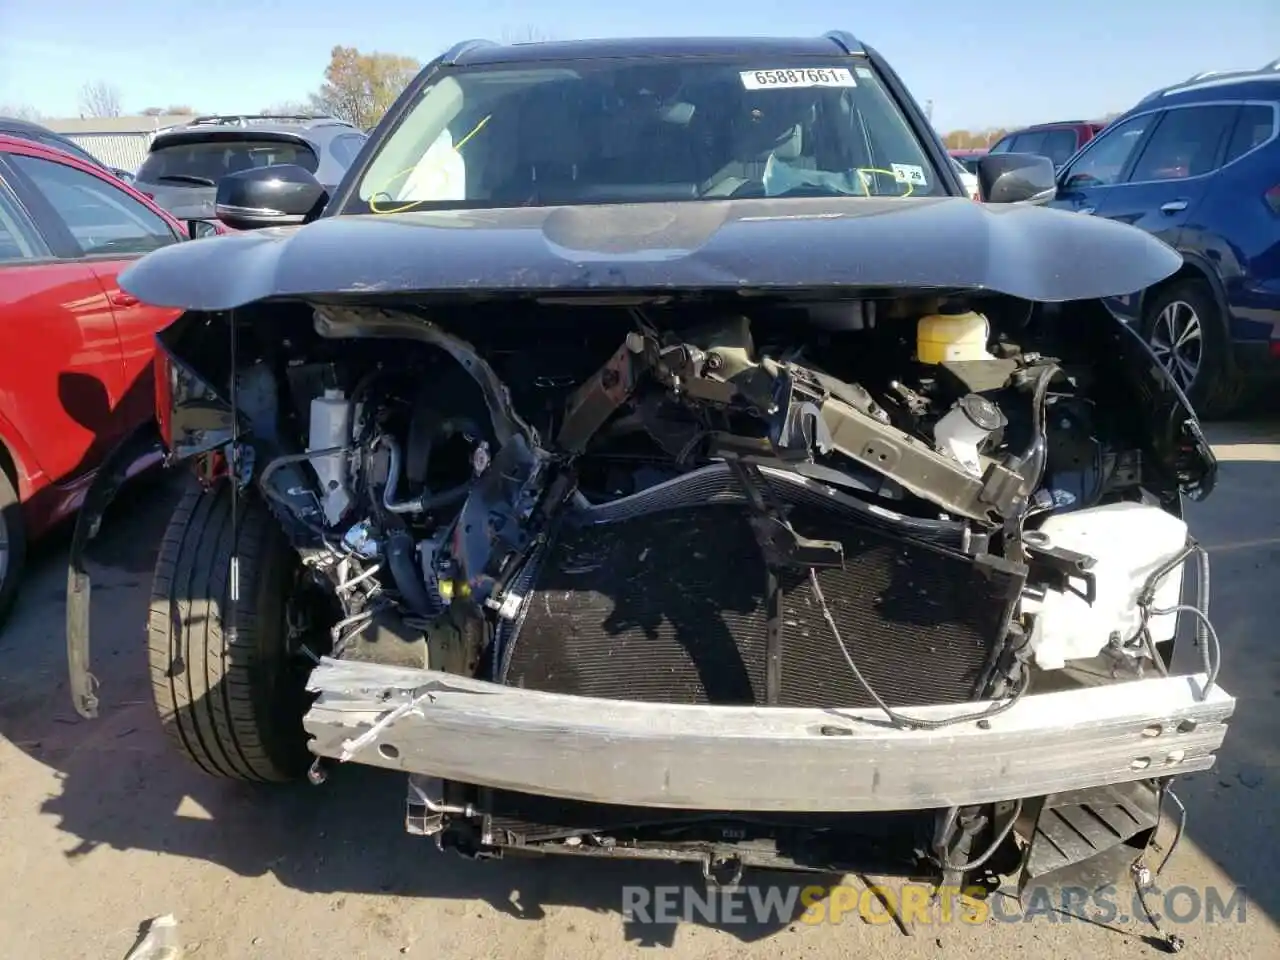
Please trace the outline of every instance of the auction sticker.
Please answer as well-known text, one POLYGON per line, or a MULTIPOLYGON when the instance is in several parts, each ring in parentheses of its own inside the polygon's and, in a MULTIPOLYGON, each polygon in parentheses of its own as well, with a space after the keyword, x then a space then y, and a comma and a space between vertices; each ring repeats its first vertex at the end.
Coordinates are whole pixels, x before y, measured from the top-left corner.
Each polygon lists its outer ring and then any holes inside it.
POLYGON ((856 87, 856 81, 848 68, 788 68, 786 69, 766 69, 740 72, 740 76, 744 87, 749 90, 781 88, 836 87, 856 87))
POLYGON ((895 181, 899 183, 905 183, 920 186, 927 186, 927 177, 922 167, 918 165, 893 163, 891 168, 895 181))

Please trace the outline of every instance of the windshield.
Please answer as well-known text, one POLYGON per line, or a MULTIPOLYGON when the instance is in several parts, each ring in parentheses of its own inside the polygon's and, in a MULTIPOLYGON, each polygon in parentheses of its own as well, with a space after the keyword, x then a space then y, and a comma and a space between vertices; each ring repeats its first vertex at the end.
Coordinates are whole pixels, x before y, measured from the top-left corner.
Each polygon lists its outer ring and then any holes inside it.
POLYGON ((316 154, 302 142, 223 140, 180 143, 169 146, 159 146, 152 150, 136 174, 136 181, 148 183, 166 183, 176 186, 213 186, 226 174, 257 167, 279 164, 296 164, 314 173, 318 166, 316 154))
POLYGON ((406 210, 794 196, 934 196, 948 193, 915 133, 865 60, 840 58, 783 63, 717 59, 601 59, 442 72, 422 89, 406 115, 378 147, 344 213, 394 213, 406 210))

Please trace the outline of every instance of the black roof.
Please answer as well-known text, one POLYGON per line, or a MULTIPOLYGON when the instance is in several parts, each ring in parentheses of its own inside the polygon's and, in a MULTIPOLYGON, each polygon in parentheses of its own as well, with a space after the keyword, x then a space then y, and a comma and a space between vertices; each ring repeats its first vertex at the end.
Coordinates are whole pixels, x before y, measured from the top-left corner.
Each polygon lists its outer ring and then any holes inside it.
POLYGON ((83 161, 110 171, 112 169, 67 136, 58 133, 38 123, 15 118, 0 116, 0 133, 57 147, 83 161))
POLYGON ((1103 121, 1097 120, 1062 120, 1058 121, 1045 121, 1019 128, 1018 132, 1037 131, 1047 129, 1066 127, 1093 126, 1099 126, 1104 125, 1103 121))
POLYGON ((0 129, 8 132, 21 133, 29 135, 36 133, 51 133, 53 132, 39 124, 16 118, 0 116, 0 129))
POLYGON ((456 45, 444 57, 445 62, 463 66, 504 64, 553 60, 675 56, 682 57, 747 56, 758 57, 831 57, 863 52, 863 46, 849 34, 834 31, 820 37, 701 37, 593 39, 502 44, 484 40, 471 40, 456 45))

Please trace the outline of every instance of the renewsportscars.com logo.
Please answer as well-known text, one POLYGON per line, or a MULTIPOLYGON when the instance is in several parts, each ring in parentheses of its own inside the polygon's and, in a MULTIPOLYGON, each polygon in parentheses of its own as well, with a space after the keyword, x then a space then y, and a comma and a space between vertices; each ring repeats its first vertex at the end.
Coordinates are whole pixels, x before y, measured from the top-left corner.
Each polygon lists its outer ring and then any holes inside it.
MULTIPOLYGON (((857 920, 871 923, 938 924, 1002 922, 1084 922, 1110 924, 1147 920, 1137 892, 1108 886, 1092 890, 1081 887, 1034 887, 1023 891, 1021 901, 1001 895, 988 895, 982 887, 936 888, 927 884, 907 883, 900 886, 818 886, 709 888, 686 886, 622 887, 622 914, 627 921, 648 924, 706 923, 715 925, 804 923, 813 925, 857 920)), ((1244 887, 1222 888, 1181 885, 1168 888, 1147 887, 1146 901, 1156 922, 1178 925, 1196 922, 1246 922, 1246 898, 1244 887)))

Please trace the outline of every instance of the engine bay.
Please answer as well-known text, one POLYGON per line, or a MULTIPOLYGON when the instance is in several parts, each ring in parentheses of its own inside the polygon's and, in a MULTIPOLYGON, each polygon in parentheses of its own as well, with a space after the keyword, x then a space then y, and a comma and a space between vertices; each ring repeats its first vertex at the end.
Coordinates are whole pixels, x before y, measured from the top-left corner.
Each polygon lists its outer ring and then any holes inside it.
MULTIPOLYGON (((1146 659, 1162 670, 1178 618, 1150 613, 1177 603, 1189 543, 1178 503, 1191 471, 1144 435, 1140 409, 1086 342, 1062 351, 1024 300, 904 297, 844 301, 777 299, 756 304, 503 301, 421 305, 257 304, 283 336, 257 336, 252 312, 237 321, 240 356, 232 386, 245 438, 226 447, 223 468, 258 487, 331 603, 327 640, 307 646, 307 655, 374 659, 500 679, 511 666, 511 642, 527 616, 539 556, 571 530, 732 503, 745 510, 750 551, 763 562, 761 703, 778 702, 786 580, 805 577, 847 668, 873 702, 882 701, 848 648, 876 634, 854 618, 862 637, 842 638, 818 575, 823 570, 853 570, 851 584, 878 576, 851 566, 850 543, 825 533, 822 515, 962 558, 994 588, 973 601, 997 612, 972 697, 1018 695, 1032 666, 1050 669, 1103 653, 1140 672, 1146 659), (1100 559, 1114 587, 1098 605, 1100 559)), ((217 384, 217 359, 194 360, 211 325, 177 325, 167 335, 170 355, 217 384)), ((740 562, 704 535, 708 565, 740 562)), ((938 602, 920 590, 922 608, 938 602)))

